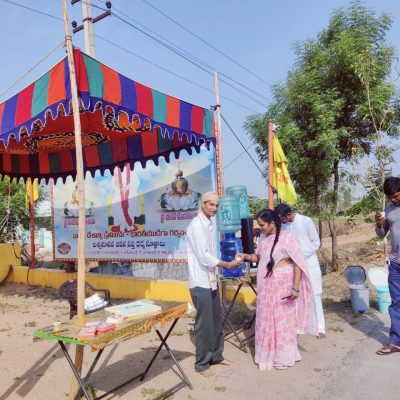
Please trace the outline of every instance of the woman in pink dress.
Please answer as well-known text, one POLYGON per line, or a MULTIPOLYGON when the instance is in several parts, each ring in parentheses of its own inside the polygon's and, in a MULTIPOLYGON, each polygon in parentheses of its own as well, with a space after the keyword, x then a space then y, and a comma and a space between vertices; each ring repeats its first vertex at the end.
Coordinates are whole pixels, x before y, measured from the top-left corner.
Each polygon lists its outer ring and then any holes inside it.
POLYGON ((257 221, 265 237, 260 243, 254 255, 240 254, 246 261, 258 262, 257 279, 257 299, 255 337, 255 361, 258 365, 260 370, 271 369, 285 369, 292 366, 301 359, 297 344, 297 333, 309 333, 317 336, 318 332, 315 308, 310 282, 307 274, 305 260, 298 243, 294 236, 286 231, 281 231, 281 222, 279 217, 273 210, 263 209, 257 217, 257 221))

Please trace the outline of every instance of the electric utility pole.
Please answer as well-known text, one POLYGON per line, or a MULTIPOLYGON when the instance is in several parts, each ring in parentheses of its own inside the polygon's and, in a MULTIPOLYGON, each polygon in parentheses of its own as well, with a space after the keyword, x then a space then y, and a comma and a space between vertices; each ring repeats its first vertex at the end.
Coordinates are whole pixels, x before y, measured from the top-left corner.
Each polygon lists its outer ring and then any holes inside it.
MULTIPOLYGON (((96 58, 94 32, 93 24, 106 17, 111 15, 111 2, 107 0, 106 5, 107 11, 104 12, 96 17, 92 18, 92 0, 83 0, 82 3, 82 13, 83 17, 82 24, 78 26, 76 21, 72 21, 73 32, 74 34, 78 32, 83 29, 84 31, 85 53, 94 58, 96 58)), ((71 5, 73 5, 81 0, 71 0, 71 5)))

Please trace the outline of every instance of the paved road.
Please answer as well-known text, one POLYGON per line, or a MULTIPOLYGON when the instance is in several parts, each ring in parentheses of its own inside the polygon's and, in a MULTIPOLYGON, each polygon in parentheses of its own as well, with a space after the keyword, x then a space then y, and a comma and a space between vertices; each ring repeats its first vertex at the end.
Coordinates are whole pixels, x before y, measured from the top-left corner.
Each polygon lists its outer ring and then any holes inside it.
POLYGON ((379 347, 380 342, 386 343, 386 334, 389 323, 388 315, 376 314, 377 319, 370 324, 365 324, 365 338, 351 348, 343 358, 343 365, 338 365, 333 369, 332 378, 320 395, 319 398, 326 400, 352 400, 356 399, 365 400, 400 400, 400 353, 393 354, 386 356, 380 356, 373 354, 379 347))

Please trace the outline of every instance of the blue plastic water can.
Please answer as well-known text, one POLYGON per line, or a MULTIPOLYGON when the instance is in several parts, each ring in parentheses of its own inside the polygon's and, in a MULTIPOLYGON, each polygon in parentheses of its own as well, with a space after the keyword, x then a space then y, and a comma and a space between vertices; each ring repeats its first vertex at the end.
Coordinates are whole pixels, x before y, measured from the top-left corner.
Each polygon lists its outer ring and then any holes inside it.
POLYGON ((242 186, 241 185, 237 186, 231 186, 226 188, 226 192, 227 196, 235 196, 237 197, 239 201, 240 213, 240 217, 241 219, 250 217, 250 211, 248 203, 248 197, 247 190, 246 186, 242 186))
POLYGON ((239 201, 236 196, 221 196, 219 200, 219 205, 217 215, 217 227, 220 232, 225 233, 234 233, 240 230, 241 228, 240 210, 239 201))
MULTIPOLYGON (((220 243, 221 256, 222 260, 229 262, 233 260, 236 254, 243 252, 243 249, 241 239, 236 237, 234 233, 227 233, 224 238, 220 243)), ((222 268, 222 273, 223 277, 227 278, 240 277, 246 274, 246 264, 244 261, 241 265, 235 268, 222 268)))

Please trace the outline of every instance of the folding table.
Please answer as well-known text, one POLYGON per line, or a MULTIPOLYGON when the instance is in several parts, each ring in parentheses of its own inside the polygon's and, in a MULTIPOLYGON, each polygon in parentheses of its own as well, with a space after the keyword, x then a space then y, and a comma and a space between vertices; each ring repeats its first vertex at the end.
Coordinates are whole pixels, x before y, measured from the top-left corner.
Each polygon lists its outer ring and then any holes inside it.
MULTIPOLYGON (((251 280, 257 276, 256 272, 253 273, 249 273, 241 277, 233 278, 221 278, 222 290, 224 290, 224 286, 228 285, 232 286, 236 286, 236 290, 231 302, 227 308, 222 300, 221 304, 222 310, 224 318, 223 321, 224 330, 228 325, 228 329, 226 329, 225 337, 229 337, 232 333, 236 338, 239 344, 241 350, 247 353, 247 349, 245 346, 250 339, 255 336, 254 334, 244 339, 240 338, 239 334, 245 330, 250 329, 254 322, 255 318, 255 313, 250 322, 245 323, 236 328, 234 326, 230 319, 233 308, 236 303, 237 298, 241 289, 245 285, 251 288, 255 295, 257 295, 256 289, 255 289, 251 280)), ((226 296, 222 296, 223 299, 226 296)))
POLYGON ((116 325, 116 329, 93 337, 81 339, 77 334, 87 322, 100 321, 105 321, 107 317, 112 315, 105 310, 86 315, 80 318, 77 317, 61 325, 61 331, 57 333, 53 331, 53 327, 49 327, 38 330, 34 335, 39 338, 45 339, 56 340, 59 344, 66 359, 79 384, 82 393, 87 400, 101 399, 139 378, 143 381, 160 352, 163 347, 164 347, 172 359, 178 369, 181 380, 178 384, 169 389, 156 398, 159 399, 164 399, 182 387, 187 386, 191 389, 193 389, 192 385, 167 343, 167 341, 179 318, 185 315, 187 308, 187 303, 172 302, 168 303, 163 302, 161 305, 161 311, 148 315, 129 318, 116 325), (155 330, 161 342, 155 353, 144 371, 131 378, 125 382, 104 393, 97 397, 90 393, 88 381, 105 348, 108 346, 148 333, 153 329, 155 330), (87 346, 98 353, 97 354, 84 378, 78 371, 64 343, 70 343, 78 345, 87 346), (159 326, 164 326, 172 320, 172 322, 165 336, 160 333, 159 326))

